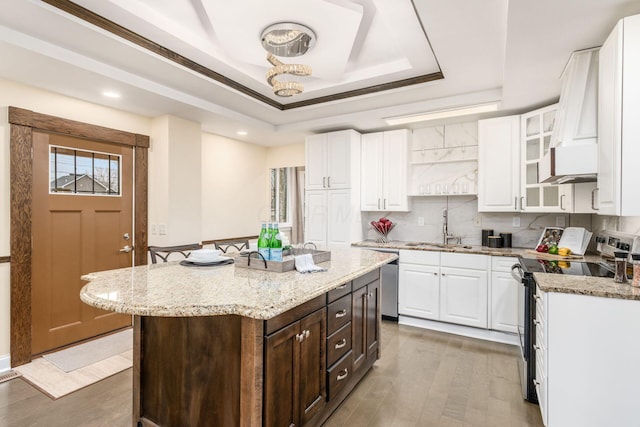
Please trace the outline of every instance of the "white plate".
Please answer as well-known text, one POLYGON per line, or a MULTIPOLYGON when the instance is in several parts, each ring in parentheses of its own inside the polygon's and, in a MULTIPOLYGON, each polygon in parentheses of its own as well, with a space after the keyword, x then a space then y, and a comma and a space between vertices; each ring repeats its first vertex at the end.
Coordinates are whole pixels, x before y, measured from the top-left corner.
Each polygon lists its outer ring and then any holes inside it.
POLYGON ((203 265, 220 263, 231 259, 230 257, 222 256, 218 256, 220 257, 214 259, 208 260, 204 260, 193 258, 187 258, 183 261, 186 261, 195 264, 203 265))

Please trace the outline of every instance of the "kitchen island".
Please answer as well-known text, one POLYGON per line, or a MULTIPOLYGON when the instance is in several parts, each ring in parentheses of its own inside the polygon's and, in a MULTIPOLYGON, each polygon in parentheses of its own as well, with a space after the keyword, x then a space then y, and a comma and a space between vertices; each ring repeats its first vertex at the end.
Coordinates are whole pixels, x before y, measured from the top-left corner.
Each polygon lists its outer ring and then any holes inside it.
POLYGON ((88 283, 81 291, 81 300, 88 304, 102 309, 134 315, 134 426, 239 426, 320 425, 339 405, 379 357, 380 290, 378 269, 398 256, 359 249, 332 250, 332 260, 321 264, 328 271, 314 274, 301 274, 297 272, 274 273, 237 268, 232 265, 216 267, 185 267, 176 262, 93 273, 82 276, 88 283))

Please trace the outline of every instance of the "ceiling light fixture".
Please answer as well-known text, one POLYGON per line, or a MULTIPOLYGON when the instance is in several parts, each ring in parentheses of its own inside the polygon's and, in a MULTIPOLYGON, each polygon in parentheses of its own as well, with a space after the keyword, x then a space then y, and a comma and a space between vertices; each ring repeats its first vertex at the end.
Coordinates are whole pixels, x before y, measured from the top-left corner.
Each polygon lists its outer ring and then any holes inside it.
POLYGON ((268 27, 262 32, 261 39, 262 44, 267 52, 267 59, 273 66, 266 74, 267 83, 272 86, 275 96, 288 97, 303 93, 304 87, 296 78, 311 75, 312 71, 310 66, 302 64, 285 64, 275 57, 294 57, 303 55, 315 45, 316 36, 311 29, 302 25, 293 23, 278 23, 268 27))
POLYGON ((470 106, 439 110, 416 114, 383 118, 384 121, 389 125, 397 125, 434 120, 482 113, 497 111, 499 103, 493 101, 492 103, 480 104, 470 106))
POLYGON ((262 44, 265 50, 279 57, 294 57, 303 55, 315 45, 316 37, 314 32, 309 28, 303 25, 288 22, 274 24, 268 27, 262 32, 261 37, 262 44))
POLYGON ((108 90, 106 90, 102 92, 102 95, 109 98, 119 98, 121 97, 120 93, 114 91, 108 90))
POLYGON ((241 136, 245 136, 249 133, 246 131, 242 130, 236 132, 237 134, 237 135, 241 136))

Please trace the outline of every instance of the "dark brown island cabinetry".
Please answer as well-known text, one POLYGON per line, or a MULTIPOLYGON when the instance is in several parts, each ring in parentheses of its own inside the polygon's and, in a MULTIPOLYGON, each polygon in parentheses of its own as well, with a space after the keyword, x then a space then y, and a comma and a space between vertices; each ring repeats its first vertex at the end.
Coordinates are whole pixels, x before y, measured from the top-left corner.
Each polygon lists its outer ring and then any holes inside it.
POLYGON ((379 269, 376 269, 270 319, 262 320, 234 315, 203 316, 184 318, 135 316, 134 325, 134 426, 169 426, 314 427, 321 426, 356 386, 379 356, 380 300, 379 269))

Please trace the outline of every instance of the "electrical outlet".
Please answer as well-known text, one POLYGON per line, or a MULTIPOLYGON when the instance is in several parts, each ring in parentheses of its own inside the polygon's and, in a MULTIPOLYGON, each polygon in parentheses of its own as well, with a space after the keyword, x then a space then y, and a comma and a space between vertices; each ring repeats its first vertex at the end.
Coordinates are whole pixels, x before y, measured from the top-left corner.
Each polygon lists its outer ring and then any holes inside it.
POLYGON ((556 216, 556 227, 565 227, 565 216, 563 215, 558 215, 560 216, 556 216))
POLYGON ((156 235, 157 233, 157 228, 156 224, 152 224, 151 227, 151 233, 152 235, 156 235))
POLYGON ((418 226, 424 226, 424 217, 418 217, 418 226))
POLYGON ((516 227, 517 228, 521 226, 520 216, 513 216, 512 219, 512 227, 516 227))
POLYGON ((158 234, 161 235, 166 235, 166 225, 164 224, 158 224, 158 234))
POLYGON ((475 226, 481 227, 482 225, 481 217, 479 214, 474 217, 474 222, 475 226))

